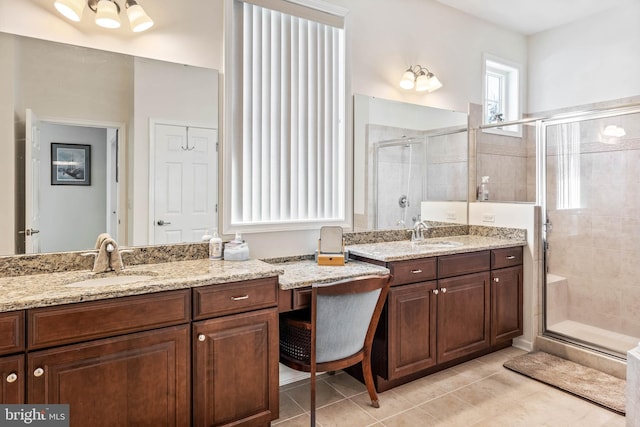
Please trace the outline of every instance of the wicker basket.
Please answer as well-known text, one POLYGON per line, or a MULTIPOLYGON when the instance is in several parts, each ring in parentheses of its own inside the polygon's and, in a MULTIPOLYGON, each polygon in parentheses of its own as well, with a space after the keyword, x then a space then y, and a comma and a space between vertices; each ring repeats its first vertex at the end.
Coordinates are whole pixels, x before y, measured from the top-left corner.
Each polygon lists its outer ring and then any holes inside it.
POLYGON ((283 317, 280 321, 280 349, 281 355, 306 363, 310 363, 311 339, 311 322, 302 320, 283 317))

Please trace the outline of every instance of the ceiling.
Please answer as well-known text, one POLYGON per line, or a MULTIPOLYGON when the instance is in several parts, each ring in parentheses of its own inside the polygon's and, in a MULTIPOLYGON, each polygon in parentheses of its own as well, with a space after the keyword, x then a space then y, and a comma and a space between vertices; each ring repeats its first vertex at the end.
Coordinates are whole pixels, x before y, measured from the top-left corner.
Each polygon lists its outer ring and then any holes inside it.
POLYGON ((513 31, 523 34, 528 35, 555 28, 622 4, 628 1, 639 1, 637 0, 436 0, 441 3, 513 31))

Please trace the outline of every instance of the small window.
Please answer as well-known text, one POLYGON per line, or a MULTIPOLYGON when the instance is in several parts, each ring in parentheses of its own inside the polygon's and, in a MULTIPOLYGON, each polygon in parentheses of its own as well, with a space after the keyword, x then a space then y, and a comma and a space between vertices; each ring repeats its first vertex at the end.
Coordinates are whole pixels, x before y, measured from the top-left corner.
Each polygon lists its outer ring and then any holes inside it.
MULTIPOLYGON (((516 64, 488 55, 484 55, 484 68, 483 91, 484 95, 483 116, 483 124, 496 124, 515 121, 521 119, 520 98, 520 67, 516 64)), ((517 125, 506 125, 485 129, 485 131, 511 135, 516 136, 521 136, 521 127, 517 125)))

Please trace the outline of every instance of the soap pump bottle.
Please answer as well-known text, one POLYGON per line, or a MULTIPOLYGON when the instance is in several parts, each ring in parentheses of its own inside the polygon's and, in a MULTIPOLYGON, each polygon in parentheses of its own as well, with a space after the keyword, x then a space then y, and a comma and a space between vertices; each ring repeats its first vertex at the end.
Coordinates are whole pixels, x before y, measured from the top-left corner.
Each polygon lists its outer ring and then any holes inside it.
POLYGON ((212 235, 211 239, 209 241, 209 259, 214 260, 218 260, 222 259, 222 239, 218 235, 217 230, 214 229, 212 235))
POLYGON ((481 180, 481 184, 479 188, 478 195, 478 200, 484 201, 488 201, 489 199, 489 176, 482 176, 481 180))

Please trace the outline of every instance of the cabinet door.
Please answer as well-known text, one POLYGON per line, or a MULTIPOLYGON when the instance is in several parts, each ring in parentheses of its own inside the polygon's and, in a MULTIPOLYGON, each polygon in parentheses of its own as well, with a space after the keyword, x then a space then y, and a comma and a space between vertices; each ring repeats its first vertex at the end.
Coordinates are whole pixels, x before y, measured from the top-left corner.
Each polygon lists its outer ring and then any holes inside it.
POLYGON ((439 280, 437 334, 437 345, 438 363, 449 361, 489 347, 490 343, 490 286, 489 282, 490 276, 489 271, 439 280))
POLYGON ((389 379, 399 378, 435 365, 436 361, 436 295, 434 291, 438 282, 432 281, 395 287, 391 288, 388 295, 389 353, 389 379))
POLYGON ((157 330, 34 352, 27 356, 28 374, 27 399, 29 403, 64 403, 70 405, 71 427, 100 426, 108 427, 121 426, 184 426, 189 424, 190 417, 189 408, 189 325, 182 325, 157 330))
POLYGON ((0 389, 0 404, 20 404, 24 403, 24 387, 25 383, 24 378, 24 355, 19 355, 0 357, 0 378, 2 382, 0 389))
POLYGON ((278 365, 279 361, 278 315, 277 308, 273 308, 195 322, 193 326, 193 352, 194 356, 193 377, 193 426, 216 426, 241 424, 248 426, 266 426, 273 419, 278 418, 279 392, 278 365))
POLYGON ((492 272, 491 288, 491 345, 522 335, 523 315, 523 273, 522 266, 498 269, 492 272))

